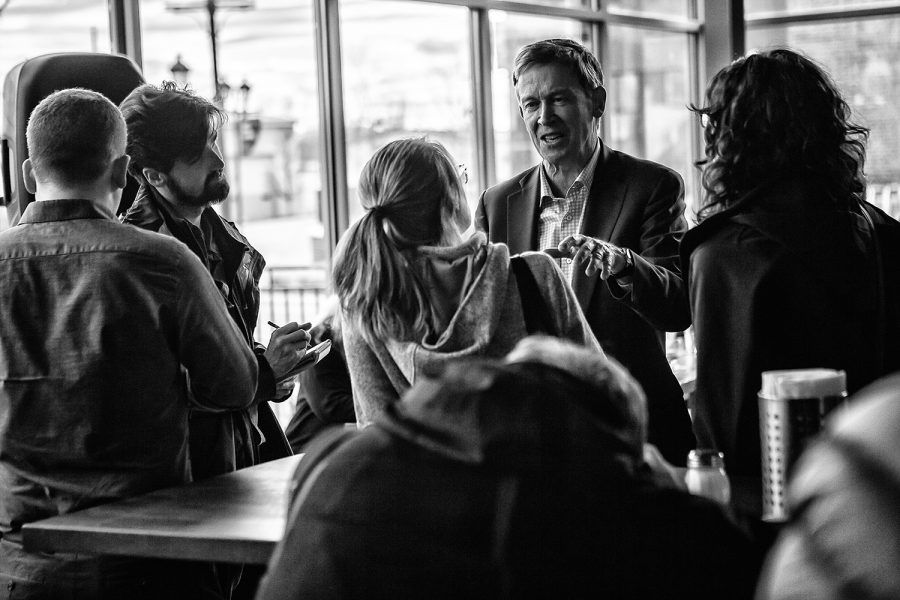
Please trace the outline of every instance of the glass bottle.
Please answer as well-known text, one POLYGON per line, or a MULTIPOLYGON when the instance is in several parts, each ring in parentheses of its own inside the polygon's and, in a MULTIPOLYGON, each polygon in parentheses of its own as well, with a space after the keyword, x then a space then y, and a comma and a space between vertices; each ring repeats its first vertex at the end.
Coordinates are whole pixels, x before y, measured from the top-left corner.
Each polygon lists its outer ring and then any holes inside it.
POLYGON ((689 492, 693 494, 705 496, 725 504, 730 503, 731 493, 730 483, 724 467, 724 454, 714 449, 694 449, 689 452, 687 462, 687 469, 685 475, 685 482, 689 492))

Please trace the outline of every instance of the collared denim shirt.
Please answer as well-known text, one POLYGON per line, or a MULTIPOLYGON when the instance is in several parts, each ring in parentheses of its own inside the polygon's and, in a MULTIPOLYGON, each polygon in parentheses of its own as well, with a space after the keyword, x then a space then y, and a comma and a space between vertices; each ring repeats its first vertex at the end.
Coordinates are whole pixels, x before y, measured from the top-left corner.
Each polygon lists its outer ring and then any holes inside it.
POLYGON ((222 305, 221 298, 208 272, 187 247, 172 238, 120 224, 111 212, 86 200, 52 200, 30 203, 18 224, 0 235, 0 535, 16 540, 20 524, 189 480, 187 424, 189 409, 184 378, 186 372, 199 407, 215 411, 247 408, 253 400, 257 374, 256 358, 222 305))

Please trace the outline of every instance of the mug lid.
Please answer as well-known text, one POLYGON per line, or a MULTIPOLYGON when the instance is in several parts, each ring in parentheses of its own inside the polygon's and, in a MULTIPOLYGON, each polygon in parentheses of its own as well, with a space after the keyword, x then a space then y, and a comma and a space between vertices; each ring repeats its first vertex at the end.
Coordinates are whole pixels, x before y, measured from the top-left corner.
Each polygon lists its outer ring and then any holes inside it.
POLYGON ((788 399, 793 398, 812 398, 830 396, 840 396, 846 393, 846 375, 844 370, 817 368, 814 369, 780 370, 766 371, 762 373, 762 386, 759 394, 764 397, 788 399))
POLYGON ((712 448, 698 448, 690 451, 687 460, 687 467, 692 468, 705 467, 724 468, 724 453, 712 448))

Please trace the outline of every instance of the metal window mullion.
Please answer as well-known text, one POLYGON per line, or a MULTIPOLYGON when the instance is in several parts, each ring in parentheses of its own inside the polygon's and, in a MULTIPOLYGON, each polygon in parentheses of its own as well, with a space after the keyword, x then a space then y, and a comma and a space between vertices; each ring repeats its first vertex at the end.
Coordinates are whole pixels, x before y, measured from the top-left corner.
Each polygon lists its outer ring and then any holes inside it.
POLYGON ((701 81, 706 82, 717 72, 736 58, 744 54, 745 46, 744 4, 743 0, 702 0, 703 35, 701 47, 701 81))
POLYGON ((471 68, 474 83, 473 96, 473 108, 475 120, 477 175, 477 184, 479 189, 484 189, 496 183, 495 144, 493 125, 493 106, 491 53, 492 44, 488 11, 484 9, 469 9, 470 29, 471 68))
POLYGON ((502 0, 409 0, 411 1, 461 6, 472 9, 497 10, 515 14, 527 14, 545 17, 565 18, 588 22, 607 22, 673 32, 695 32, 700 30, 702 24, 696 19, 655 17, 624 11, 610 12, 603 8, 559 6, 517 2, 502 0))
MULTIPOLYGON (((598 58, 605 71, 605 66, 608 65, 610 54, 610 42, 607 22, 596 22, 591 24, 592 51, 598 58)), ((611 130, 610 119, 612 118, 610 113, 605 110, 603 117, 600 121, 600 136, 602 140, 610 140, 611 130)), ((609 87, 609 83, 606 79, 606 72, 604 74, 604 86, 608 93, 609 87)), ((609 105, 609 98, 607 97, 607 108, 609 105)))
POLYGON ((111 48, 114 53, 122 54, 131 58, 142 69, 142 45, 139 0, 108 0, 111 48))
POLYGON ((747 28, 769 27, 783 25, 791 25, 816 22, 895 16, 900 15, 900 3, 866 8, 854 8, 838 7, 815 9, 804 9, 782 13, 759 13, 744 20, 747 28))
POLYGON ((346 136, 344 123, 342 73, 341 58, 339 9, 339 0, 314 0, 315 39, 317 60, 318 96, 320 112, 320 146, 323 151, 323 173, 322 188, 327 217, 326 240, 330 249, 334 248, 343 231, 349 226, 349 204, 347 182, 346 136))
MULTIPOLYGON (((688 44, 688 62, 691 103, 696 106, 702 106, 706 85, 701 76, 701 43, 699 34, 689 35, 688 44)), ((704 157, 705 149, 700 127, 691 125, 690 133, 690 169, 688 175, 691 179, 697 195, 695 199, 697 204, 691 207, 695 212, 698 208, 703 194, 699 169, 695 167, 695 163, 704 157)), ((694 123, 693 114, 690 123, 694 123)))

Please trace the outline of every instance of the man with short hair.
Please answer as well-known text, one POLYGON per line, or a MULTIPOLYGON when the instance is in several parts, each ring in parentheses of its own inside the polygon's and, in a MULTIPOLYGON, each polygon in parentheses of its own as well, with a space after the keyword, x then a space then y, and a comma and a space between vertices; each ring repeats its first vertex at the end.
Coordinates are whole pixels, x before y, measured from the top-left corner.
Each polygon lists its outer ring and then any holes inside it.
POLYGON ((605 109, 606 97, 601 66, 592 53, 573 40, 551 39, 527 45, 517 55, 512 76, 521 115, 542 163, 483 192, 475 217, 476 227, 487 234, 490 241, 507 243, 512 253, 546 249, 564 250, 559 266, 572 285, 592 329, 605 351, 622 363, 641 384, 648 398, 650 439, 670 462, 682 465, 695 442, 682 391, 667 362, 663 331, 682 331, 691 324, 690 312, 679 267, 678 244, 687 227, 684 215, 683 184, 678 174, 663 166, 610 149, 598 137, 599 120, 605 109))
POLYGON ((257 362, 223 307, 216 287, 198 259, 185 246, 166 237, 121 225, 113 214, 126 181, 125 125, 118 108, 98 92, 70 88, 48 96, 32 111, 26 134, 30 156, 23 164, 25 187, 36 196, 16 226, 0 233, 0 450, 0 586, 14 598, 83 598, 200 597, 199 585, 189 564, 86 555, 30 553, 21 548, 23 524, 191 480, 187 434, 189 403, 186 380, 190 380, 193 406, 213 411, 241 410, 252 403, 257 377, 257 362))
POLYGON ((141 183, 136 199, 125 215, 123 222, 169 235, 183 242, 198 256, 210 272, 233 319, 256 354, 260 375, 254 404, 247 412, 230 415, 194 414, 191 419, 191 460, 196 477, 207 477, 291 454, 286 437, 267 402, 285 400, 293 388, 293 380, 286 376, 305 351, 310 336, 296 322, 285 325, 273 333, 268 348, 256 343, 253 336, 259 311, 260 294, 258 283, 266 261, 233 224, 222 218, 211 206, 227 199, 230 188, 223 171, 224 162, 215 140, 226 116, 217 106, 167 81, 160 87, 147 84, 136 88, 120 105, 128 131, 127 149, 131 157, 130 173, 141 183))

